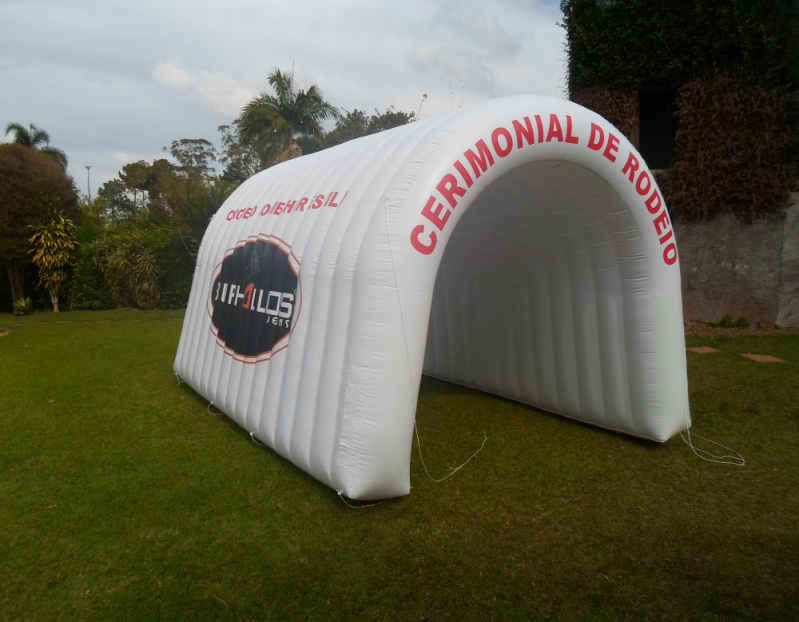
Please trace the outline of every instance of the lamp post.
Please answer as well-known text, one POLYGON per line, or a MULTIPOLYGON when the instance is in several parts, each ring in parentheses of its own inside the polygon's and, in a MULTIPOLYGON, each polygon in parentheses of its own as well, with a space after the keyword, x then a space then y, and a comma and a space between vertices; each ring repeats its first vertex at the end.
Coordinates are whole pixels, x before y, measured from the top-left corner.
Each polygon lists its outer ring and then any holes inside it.
POLYGON ((91 201, 91 197, 90 176, 90 171, 91 165, 87 165, 86 167, 87 171, 87 179, 88 197, 90 203, 91 201))

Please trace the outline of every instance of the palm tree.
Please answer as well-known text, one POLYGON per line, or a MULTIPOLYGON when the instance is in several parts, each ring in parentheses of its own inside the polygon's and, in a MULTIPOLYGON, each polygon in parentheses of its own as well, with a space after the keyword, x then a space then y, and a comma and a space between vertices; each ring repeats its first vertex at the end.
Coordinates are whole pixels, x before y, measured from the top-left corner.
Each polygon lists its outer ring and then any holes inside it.
POLYGON ((302 155, 302 150, 294 140, 296 136, 306 136, 315 138, 321 142, 325 136, 320 123, 327 119, 339 119, 340 113, 336 107, 324 100, 322 93, 317 85, 312 85, 306 90, 299 89, 295 82, 293 73, 287 73, 275 68, 267 78, 275 94, 262 93, 255 97, 244 107, 238 120, 242 136, 246 139, 262 146, 271 143, 277 143, 281 150, 279 158, 280 162, 302 155))
POLYGON ((60 149, 50 146, 49 145, 50 138, 48 133, 32 124, 29 124, 29 130, 18 123, 9 123, 6 127, 6 135, 13 132, 14 136, 13 143, 20 144, 35 149, 37 149, 56 160, 62 167, 65 171, 67 169, 68 159, 66 153, 60 149))

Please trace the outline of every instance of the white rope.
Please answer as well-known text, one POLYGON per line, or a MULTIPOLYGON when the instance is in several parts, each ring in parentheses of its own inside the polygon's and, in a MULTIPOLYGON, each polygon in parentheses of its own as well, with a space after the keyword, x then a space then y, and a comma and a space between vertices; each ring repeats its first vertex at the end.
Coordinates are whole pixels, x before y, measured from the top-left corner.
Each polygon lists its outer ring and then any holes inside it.
POLYGON ((264 443, 259 442, 255 437, 254 434, 254 432, 250 432, 249 434, 251 439, 252 439, 255 444, 261 446, 265 446, 264 443))
POLYGON ((418 453, 424 469, 425 471, 432 481, 439 483, 447 479, 453 475, 464 466, 470 462, 475 456, 481 452, 487 440, 487 436, 484 431, 484 438, 480 448, 458 467, 453 469, 450 473, 441 479, 437 479, 432 476, 427 468, 422 455, 420 442, 416 423, 414 423, 414 431, 416 436, 418 453))
POLYGON ((745 466, 745 460, 741 454, 735 450, 716 442, 696 434, 692 435, 689 427, 687 430, 687 440, 681 431, 680 435, 682 439, 692 450, 696 456, 704 460, 720 464, 728 464, 738 466, 745 466), (730 455, 716 455, 709 451, 695 447, 692 441, 692 436, 700 439, 729 451, 733 453, 730 455))
POLYGON ((706 461, 721 464, 728 464, 738 466, 745 466, 745 461, 743 457, 740 453, 733 449, 711 440, 696 434, 692 435, 690 429, 690 422, 688 414, 687 406, 684 410, 684 419, 686 424, 687 440, 681 431, 680 435, 681 439, 689 446, 697 457, 706 461), (734 455, 716 455, 709 451, 694 446, 692 436, 703 440, 709 443, 730 451, 734 455))
POLYGON ((348 502, 341 491, 337 491, 338 495, 345 504, 349 507, 353 509, 359 509, 378 506, 383 504, 393 499, 393 497, 379 501, 380 502, 358 505, 354 505, 348 502))
POLYGON ((219 416, 223 414, 221 411, 218 413, 212 413, 211 410, 211 406, 213 405, 213 401, 210 401, 208 406, 207 408, 207 412, 212 415, 215 416, 219 416))
POLYGON ((178 373, 174 373, 178 381, 177 384, 178 388, 182 383, 186 382, 182 380, 181 379, 178 373))

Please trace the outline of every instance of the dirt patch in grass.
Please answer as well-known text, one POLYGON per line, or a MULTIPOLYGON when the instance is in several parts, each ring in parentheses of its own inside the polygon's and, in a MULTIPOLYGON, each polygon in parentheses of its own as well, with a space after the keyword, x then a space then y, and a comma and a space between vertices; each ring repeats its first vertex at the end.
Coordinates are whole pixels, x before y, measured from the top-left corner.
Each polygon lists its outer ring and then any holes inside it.
POLYGON ((721 350, 708 346, 697 346, 695 347, 688 347, 687 350, 693 352, 700 354, 704 354, 719 353, 721 350))
POLYGON ((770 355, 764 354, 742 353, 741 356, 760 363, 785 363, 786 361, 777 357, 770 355))

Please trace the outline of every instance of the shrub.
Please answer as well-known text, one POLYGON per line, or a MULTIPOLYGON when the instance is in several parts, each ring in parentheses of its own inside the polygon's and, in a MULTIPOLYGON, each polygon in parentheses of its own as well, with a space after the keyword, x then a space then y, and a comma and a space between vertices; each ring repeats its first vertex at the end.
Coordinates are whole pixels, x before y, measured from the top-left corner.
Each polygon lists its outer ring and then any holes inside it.
POLYGON ((29 315, 35 313, 35 308, 33 300, 29 296, 21 299, 14 303, 14 315, 29 315))
POLYGON ((72 307, 81 310, 100 310, 113 309, 115 305, 109 287, 100 270, 93 260, 92 255, 92 250, 90 246, 80 246, 76 255, 72 283, 72 307))
POLYGON ((749 327, 749 323, 748 319, 744 316, 739 316, 741 317, 738 317, 734 324, 737 328, 741 329, 745 329, 749 327))
POLYGON ((730 328, 734 326, 732 316, 727 315, 723 317, 717 322, 711 324, 712 327, 730 328))

